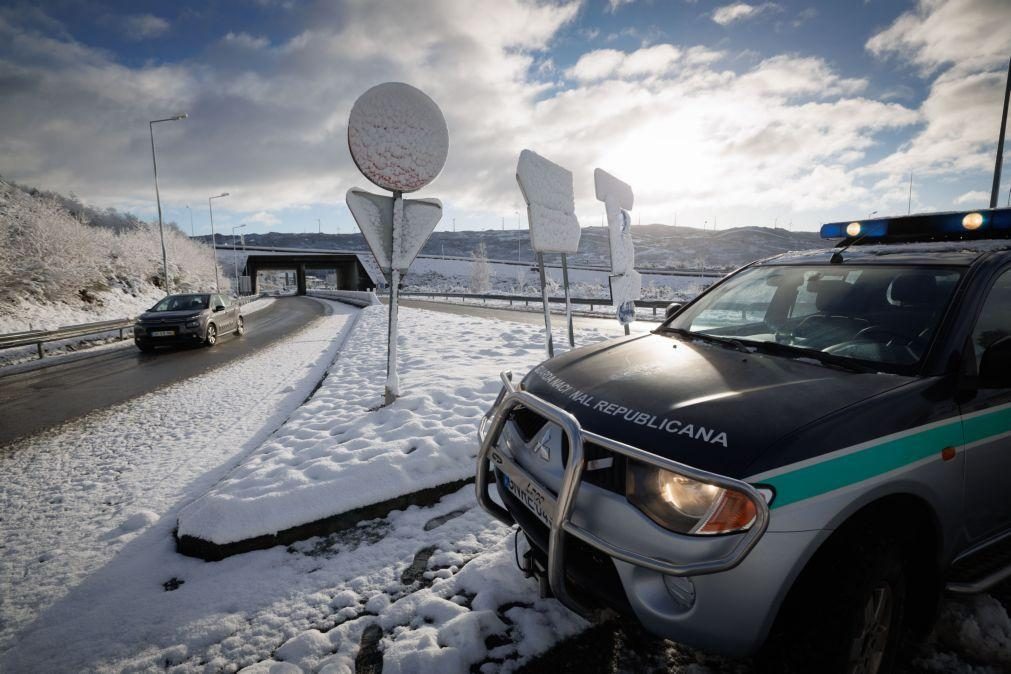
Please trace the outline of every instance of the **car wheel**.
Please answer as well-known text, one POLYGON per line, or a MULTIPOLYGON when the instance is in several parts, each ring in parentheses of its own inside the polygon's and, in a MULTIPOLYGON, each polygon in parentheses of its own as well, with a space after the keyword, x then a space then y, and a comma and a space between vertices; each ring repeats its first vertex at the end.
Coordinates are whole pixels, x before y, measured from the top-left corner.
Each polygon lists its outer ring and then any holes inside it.
POLYGON ((216 326, 212 323, 210 323, 207 328, 206 335, 204 343, 207 347, 212 347, 216 344, 217 340, 217 330, 216 326))
POLYGON ((240 315, 237 320, 237 324, 234 333, 235 335, 239 336, 243 335, 245 331, 244 322, 244 318, 240 315))
POLYGON ((760 661, 762 671, 791 672, 818 672, 848 674, 885 674, 893 671, 900 653, 907 642, 906 600, 908 583, 902 546, 886 534, 870 535, 864 530, 864 537, 844 536, 842 540, 832 541, 814 559, 798 580, 785 603, 760 661))

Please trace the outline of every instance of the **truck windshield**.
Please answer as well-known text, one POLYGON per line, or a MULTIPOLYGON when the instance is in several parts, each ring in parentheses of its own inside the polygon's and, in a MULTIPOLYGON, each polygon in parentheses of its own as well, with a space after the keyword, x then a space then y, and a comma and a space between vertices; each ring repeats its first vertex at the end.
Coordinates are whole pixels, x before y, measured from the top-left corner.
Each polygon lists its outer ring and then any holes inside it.
POLYGON ((661 331, 670 331, 739 348, 752 348, 785 356, 807 357, 842 366, 905 370, 919 363, 931 341, 962 273, 960 268, 938 267, 830 265, 790 266, 757 266, 728 279, 661 327, 661 331))
POLYGON ((205 294, 191 294, 189 295, 175 295, 169 296, 163 299, 150 309, 151 312, 181 311, 190 310, 198 311, 208 308, 209 304, 209 295, 205 294))

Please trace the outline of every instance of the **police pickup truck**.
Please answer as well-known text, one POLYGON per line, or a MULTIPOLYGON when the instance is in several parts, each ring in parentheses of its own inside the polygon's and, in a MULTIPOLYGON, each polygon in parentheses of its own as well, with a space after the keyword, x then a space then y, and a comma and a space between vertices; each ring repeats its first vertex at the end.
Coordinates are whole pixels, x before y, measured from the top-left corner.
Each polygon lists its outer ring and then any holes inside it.
POLYGON ((904 645, 931 628, 942 592, 981 593, 1011 574, 1011 208, 830 223, 822 227, 822 237, 842 239, 835 248, 786 254, 747 265, 684 306, 675 306, 655 331, 579 348, 540 364, 517 383, 505 372, 501 394, 481 425, 476 487, 480 504, 500 521, 519 525, 528 544, 521 566, 567 607, 590 617, 613 611, 639 621, 649 632, 706 650, 731 655, 755 654, 811 671, 881 672, 890 670, 904 645))

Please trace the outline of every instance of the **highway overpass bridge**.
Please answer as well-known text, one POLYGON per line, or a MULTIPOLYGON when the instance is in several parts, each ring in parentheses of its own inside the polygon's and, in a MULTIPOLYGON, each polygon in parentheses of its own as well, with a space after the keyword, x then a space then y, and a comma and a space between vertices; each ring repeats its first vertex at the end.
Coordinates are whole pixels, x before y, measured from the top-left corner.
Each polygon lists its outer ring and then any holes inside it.
POLYGON ((239 267, 239 274, 249 276, 251 284, 250 292, 257 293, 257 279, 259 272, 269 270, 294 271, 299 295, 305 295, 307 290, 306 271, 324 271, 333 273, 337 290, 367 290, 381 286, 385 281, 371 254, 358 251, 340 251, 306 250, 248 246, 233 251, 231 246, 218 245, 217 249, 220 258, 228 264, 232 263, 233 255, 239 267))

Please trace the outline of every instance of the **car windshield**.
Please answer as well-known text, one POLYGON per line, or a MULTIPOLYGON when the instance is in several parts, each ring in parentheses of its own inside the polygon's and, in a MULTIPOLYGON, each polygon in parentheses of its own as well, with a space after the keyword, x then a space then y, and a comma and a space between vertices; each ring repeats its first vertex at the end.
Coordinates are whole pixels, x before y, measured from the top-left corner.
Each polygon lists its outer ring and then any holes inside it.
POLYGON ((163 299, 150 309, 151 312, 158 312, 181 311, 189 310, 198 311, 208 308, 209 304, 209 295, 205 294, 192 294, 188 295, 175 295, 169 296, 163 299))
POLYGON ((963 271, 959 268, 868 265, 830 265, 792 266, 758 266, 741 272, 718 286, 662 326, 660 331, 670 331, 740 349, 753 349, 790 357, 809 357, 831 365, 861 369, 908 370, 922 360, 963 271))

